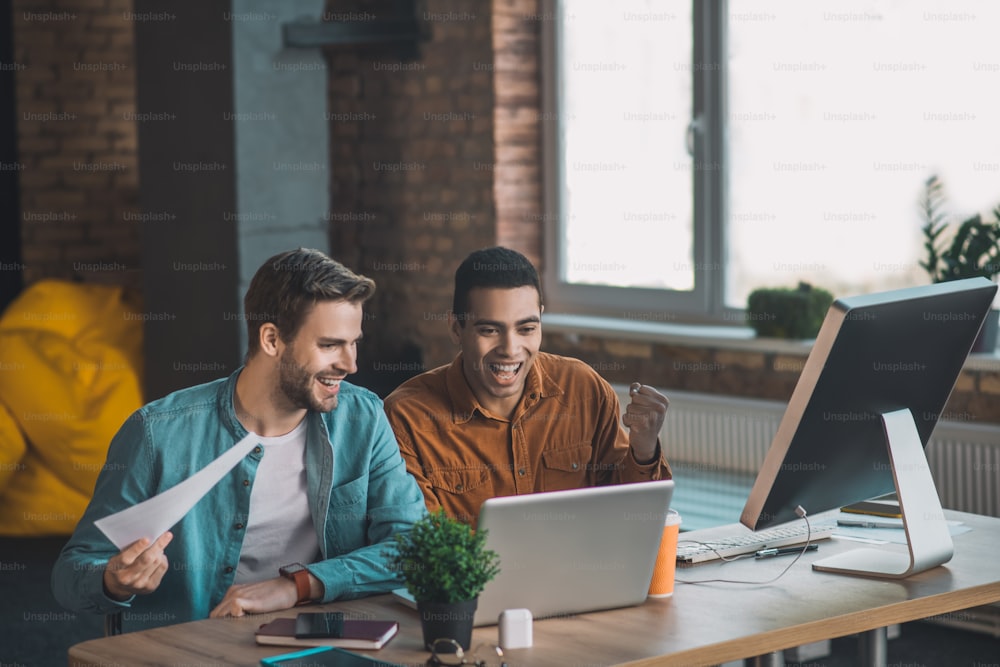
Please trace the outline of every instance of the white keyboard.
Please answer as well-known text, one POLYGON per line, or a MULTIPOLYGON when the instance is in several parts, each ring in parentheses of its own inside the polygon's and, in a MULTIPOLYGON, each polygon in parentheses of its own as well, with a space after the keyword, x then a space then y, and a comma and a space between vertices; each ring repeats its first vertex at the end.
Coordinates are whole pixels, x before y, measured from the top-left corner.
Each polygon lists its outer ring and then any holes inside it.
MULTIPOLYGON (((692 564, 751 553, 764 549, 790 546, 805 545, 807 538, 807 527, 804 522, 798 522, 794 525, 778 527, 727 538, 718 538, 704 544, 684 543, 684 534, 681 532, 676 561, 680 564, 692 564)), ((810 543, 830 538, 837 526, 828 524, 820 526, 813 526, 809 538, 810 543)))

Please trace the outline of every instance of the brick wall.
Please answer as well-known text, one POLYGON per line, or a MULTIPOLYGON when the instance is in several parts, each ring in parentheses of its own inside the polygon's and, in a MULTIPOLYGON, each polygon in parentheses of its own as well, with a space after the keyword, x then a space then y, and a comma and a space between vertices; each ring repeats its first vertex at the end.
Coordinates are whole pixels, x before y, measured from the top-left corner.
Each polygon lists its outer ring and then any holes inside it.
POLYGON ((747 395, 765 399, 788 400, 804 363, 804 357, 760 352, 750 352, 603 338, 592 336, 567 336, 559 334, 546 334, 544 342, 546 351, 582 358, 611 382, 626 384, 637 381, 668 389, 731 395, 747 395))
MULTIPOLYGON (((453 271, 471 250, 496 242, 496 223, 493 189, 493 85, 490 11, 487 3, 430 1, 422 4, 419 18, 424 21, 430 38, 420 44, 417 58, 401 58, 392 48, 328 49, 332 188, 330 221, 332 254, 376 280, 379 287, 362 351, 362 364, 392 386, 400 377, 449 361, 454 354, 443 317, 450 308, 453 271)), ((344 3, 329 3, 330 11, 345 12, 344 3)), ((379 16, 370 3, 364 11, 379 16)))
MULTIPOLYGON (((448 362, 456 354, 443 318, 450 308, 454 269, 470 251, 498 243, 516 248, 540 265, 542 252, 539 127, 538 44, 538 0, 480 0, 476 2, 432 0, 421 5, 419 19, 425 22, 430 39, 420 44, 418 57, 402 60, 389 49, 329 49, 332 174, 331 236, 334 255, 374 278, 380 284, 363 353, 382 372, 387 387, 413 372, 448 362)), ((378 18, 379 3, 356 4, 352 9, 378 18)), ((329 13, 348 11, 343 3, 328 3, 329 13)))
POLYGON ((135 287, 139 284, 139 225, 135 221, 138 181, 136 166, 135 81, 130 0, 63 0, 59 3, 15 0, 13 22, 15 62, 19 64, 16 81, 18 138, 22 218, 22 244, 25 285, 47 277, 111 283, 135 287))
POLYGON ((541 124, 544 119, 541 109, 540 82, 540 20, 538 0, 493 0, 493 35, 494 54, 493 68, 496 103, 494 111, 495 127, 494 131, 496 160, 494 170, 494 188, 497 222, 497 243, 520 251, 532 261, 541 273, 543 269, 543 208, 541 170, 541 124))

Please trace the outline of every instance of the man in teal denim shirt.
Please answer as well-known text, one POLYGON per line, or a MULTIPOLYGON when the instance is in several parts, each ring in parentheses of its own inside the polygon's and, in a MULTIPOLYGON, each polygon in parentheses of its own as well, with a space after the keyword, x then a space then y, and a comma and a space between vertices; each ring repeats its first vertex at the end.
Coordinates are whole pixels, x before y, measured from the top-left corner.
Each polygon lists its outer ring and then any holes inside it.
POLYGON ((375 289, 372 280, 355 274, 318 251, 301 249, 274 256, 257 271, 244 301, 249 339, 247 362, 230 377, 179 391, 145 406, 130 417, 115 436, 89 506, 54 567, 51 582, 56 599, 66 608, 78 612, 120 613, 127 630, 205 618, 271 612, 311 601, 326 602, 384 592, 399 586, 399 577, 386 566, 395 533, 406 531, 426 512, 422 494, 407 471, 377 395, 342 380, 357 369, 357 342, 361 337, 362 305, 375 289), (199 471, 252 431, 262 441, 213 487, 173 529, 154 539, 141 539, 119 551, 94 525, 94 521, 160 493, 199 471))

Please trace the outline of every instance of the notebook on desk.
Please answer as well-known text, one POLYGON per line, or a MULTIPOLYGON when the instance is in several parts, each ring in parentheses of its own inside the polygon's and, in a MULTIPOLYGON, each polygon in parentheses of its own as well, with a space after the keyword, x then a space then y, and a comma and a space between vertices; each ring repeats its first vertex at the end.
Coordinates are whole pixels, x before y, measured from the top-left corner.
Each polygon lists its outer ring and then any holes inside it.
MULTIPOLYGON (((493 498, 484 502, 480 511, 478 529, 488 531, 486 545, 499 554, 500 572, 480 594, 474 622, 476 626, 497 624, 499 615, 505 609, 528 608, 536 618, 636 605, 645 601, 674 487, 673 481, 665 480, 493 498)), ((412 606, 413 600, 404 588, 393 592, 397 597, 412 606)))

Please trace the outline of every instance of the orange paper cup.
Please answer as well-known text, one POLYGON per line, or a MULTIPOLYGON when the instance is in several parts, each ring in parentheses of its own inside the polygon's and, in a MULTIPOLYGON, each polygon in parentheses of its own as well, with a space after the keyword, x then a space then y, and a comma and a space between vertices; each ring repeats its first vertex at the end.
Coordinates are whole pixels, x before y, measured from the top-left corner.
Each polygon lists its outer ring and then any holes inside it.
POLYGON ((669 510, 667 516, 658 554, 654 568, 648 595, 656 598, 668 597, 673 594, 675 577, 676 560, 679 531, 681 520, 679 513, 675 510, 669 510))

